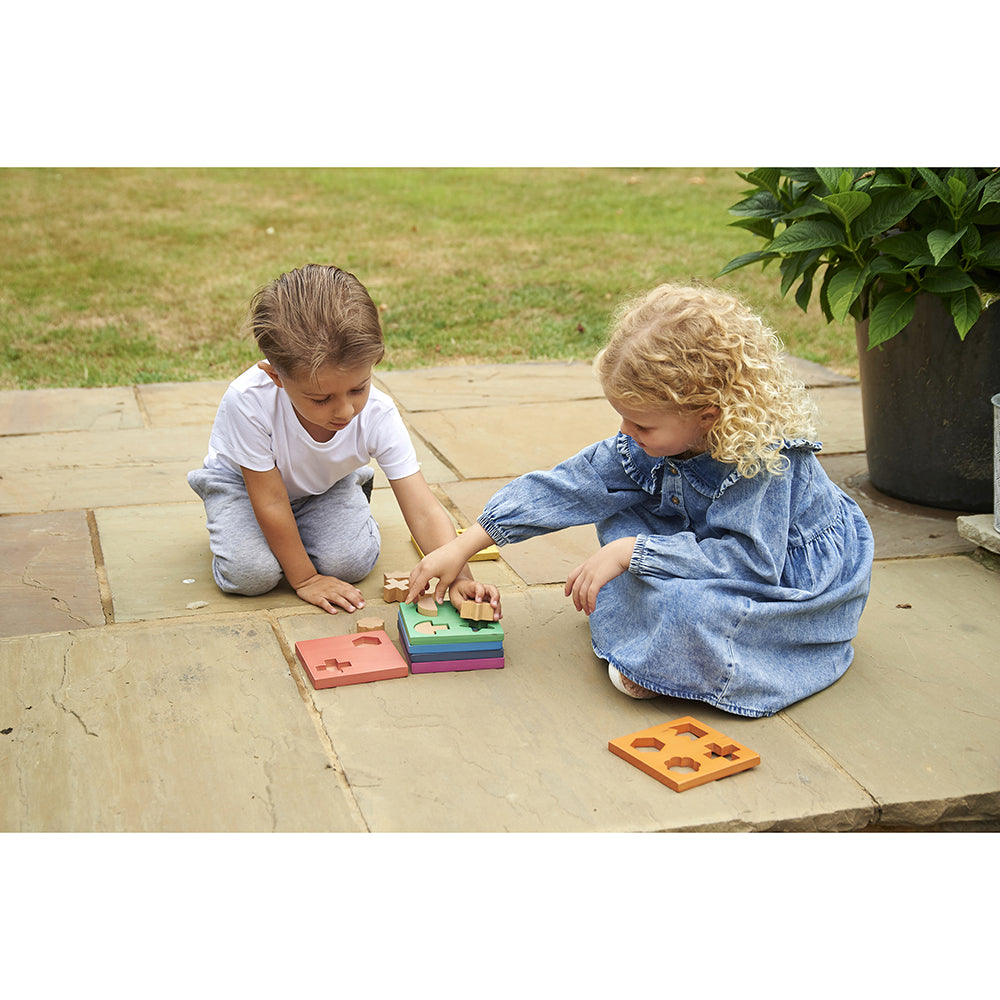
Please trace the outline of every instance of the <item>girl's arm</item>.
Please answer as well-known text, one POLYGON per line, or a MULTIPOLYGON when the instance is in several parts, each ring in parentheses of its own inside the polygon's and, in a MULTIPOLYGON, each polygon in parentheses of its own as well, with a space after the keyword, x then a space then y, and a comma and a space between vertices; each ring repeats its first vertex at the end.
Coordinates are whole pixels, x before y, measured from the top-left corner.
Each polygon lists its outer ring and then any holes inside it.
POLYGON ((359 590, 351 585, 336 578, 318 574, 303 545, 280 472, 276 467, 263 473, 240 467, 257 522, 272 552, 281 566, 287 580, 300 598, 330 613, 337 613, 336 605, 350 612, 364 606, 364 600, 359 590))
MULTIPOLYGON (((389 481, 405 521, 420 549, 429 556, 456 540, 456 533, 450 518, 430 489, 422 474, 418 472, 410 476, 389 481)), ((445 572, 447 579, 440 579, 435 592, 435 599, 441 604, 450 584, 452 602, 459 607, 463 600, 488 601, 495 609, 499 609, 499 593, 495 587, 476 582, 466 560, 479 549, 475 548, 455 564, 451 559, 445 572)), ((425 577, 415 595, 419 596, 430 577, 425 577)), ((414 575, 411 574, 410 594, 414 594, 414 575)), ((480 548, 491 543, 488 539, 480 548)), ((408 595, 407 601, 414 599, 408 595)))

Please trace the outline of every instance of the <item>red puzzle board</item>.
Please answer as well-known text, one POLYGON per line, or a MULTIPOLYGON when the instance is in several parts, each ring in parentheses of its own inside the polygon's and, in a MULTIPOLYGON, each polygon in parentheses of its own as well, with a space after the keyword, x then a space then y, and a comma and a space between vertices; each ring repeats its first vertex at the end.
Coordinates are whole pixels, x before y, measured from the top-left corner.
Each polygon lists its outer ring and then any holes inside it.
POLYGON ((760 763, 760 755, 689 716, 609 741, 608 747, 610 751, 676 791, 682 791, 754 767, 760 763), (672 767, 690 767, 691 772, 673 771, 672 767))
POLYGON ((300 641, 295 644, 296 654, 315 688, 319 689, 407 676, 408 670, 407 664, 383 629, 362 633, 300 641))

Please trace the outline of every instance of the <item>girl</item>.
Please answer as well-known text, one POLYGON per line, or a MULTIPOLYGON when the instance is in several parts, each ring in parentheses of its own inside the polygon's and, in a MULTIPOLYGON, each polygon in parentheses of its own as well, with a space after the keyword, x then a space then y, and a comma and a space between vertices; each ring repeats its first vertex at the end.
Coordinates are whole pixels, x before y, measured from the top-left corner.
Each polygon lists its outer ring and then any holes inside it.
MULTIPOLYGON (((425 553, 456 537, 451 521, 422 476, 413 447, 393 400, 372 385, 373 367, 385 355, 378 311, 362 284, 354 276, 335 267, 310 265, 282 275, 253 296, 249 324, 265 358, 233 381, 220 402, 203 468, 189 473, 188 482, 205 503, 215 583, 225 592, 255 596, 273 589, 284 575, 300 598, 331 613, 365 607, 362 595, 354 585, 370 572, 380 552, 380 531, 369 510, 373 473, 366 465, 374 456, 385 473, 409 529, 425 553)), ((476 583, 467 567, 460 567, 451 589, 453 601, 488 599, 497 608, 498 590, 476 583)))
POLYGON ((457 539, 423 559, 410 576, 410 600, 437 576, 436 600, 474 552, 492 541, 500 545, 573 525, 595 522, 601 548, 569 575, 564 592, 589 616, 594 651, 609 663, 610 680, 624 693, 640 698, 661 694, 699 700, 740 716, 765 717, 833 683, 850 665, 858 622, 868 594, 874 546, 871 530, 857 505, 830 481, 815 456, 821 445, 809 442, 811 410, 804 388, 793 382, 781 359, 777 336, 735 298, 711 290, 664 285, 619 310, 609 343, 594 363, 606 397, 623 419, 617 436, 591 446, 548 472, 534 472, 508 483, 489 501, 478 522, 457 539))

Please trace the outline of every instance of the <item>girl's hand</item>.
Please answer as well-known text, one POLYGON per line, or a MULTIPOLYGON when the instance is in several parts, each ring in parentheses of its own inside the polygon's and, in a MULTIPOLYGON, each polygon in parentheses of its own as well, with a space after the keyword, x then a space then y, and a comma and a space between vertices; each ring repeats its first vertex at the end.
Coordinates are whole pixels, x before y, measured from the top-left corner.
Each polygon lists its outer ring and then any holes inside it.
POLYGON ((585 612, 588 616, 595 610, 598 593, 605 584, 627 570, 629 565, 636 540, 636 537, 626 537, 607 544, 570 573, 564 591, 566 596, 572 596, 576 610, 585 612))
POLYGON ((502 617, 499 592, 495 586, 481 583, 469 578, 459 578, 454 581, 450 588, 450 598, 453 605, 460 611, 463 601, 471 601, 491 604, 494 612, 493 621, 499 621, 502 617))
POLYGON ((294 588, 298 597, 305 601, 318 607, 331 614, 336 614, 338 607, 351 613, 365 606, 365 601, 360 591, 353 586, 334 577, 317 574, 294 588))

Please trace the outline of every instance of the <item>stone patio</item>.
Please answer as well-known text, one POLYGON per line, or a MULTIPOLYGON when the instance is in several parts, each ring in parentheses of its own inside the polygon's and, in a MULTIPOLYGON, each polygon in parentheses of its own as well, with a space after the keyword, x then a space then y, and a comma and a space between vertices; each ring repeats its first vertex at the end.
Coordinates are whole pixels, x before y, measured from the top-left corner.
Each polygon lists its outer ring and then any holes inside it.
MULTIPOLYGON (((566 573, 596 547, 592 528, 577 528, 502 549, 500 560, 474 563, 476 574, 503 591, 505 669, 427 675, 314 691, 294 655, 295 641, 352 631, 352 615, 324 615, 283 586, 260 598, 225 597, 212 583, 203 508, 184 480, 204 454, 222 383, 0 393, 0 757, 1 831, 532 831, 844 831, 874 829, 1000 830, 1000 572, 955 525, 958 514, 915 507, 880 496, 867 480, 858 385, 811 365, 796 362, 820 407, 825 468, 864 506, 877 538, 872 594, 862 620, 852 667, 837 685, 767 720, 744 719, 669 697, 637 702, 617 693, 591 649, 586 621, 561 594, 566 573), (760 753, 759 767, 678 794, 608 752, 607 741, 685 715, 694 716, 760 753)), ((472 522, 496 487, 521 472, 547 467, 618 428, 587 364, 524 364, 379 372, 378 383, 396 399, 414 439, 426 476, 459 527, 472 522)), ((381 473, 372 500, 385 542, 379 563, 361 586, 369 613, 384 618, 395 640, 395 608, 381 602, 382 571, 411 569, 418 557, 381 473)))

